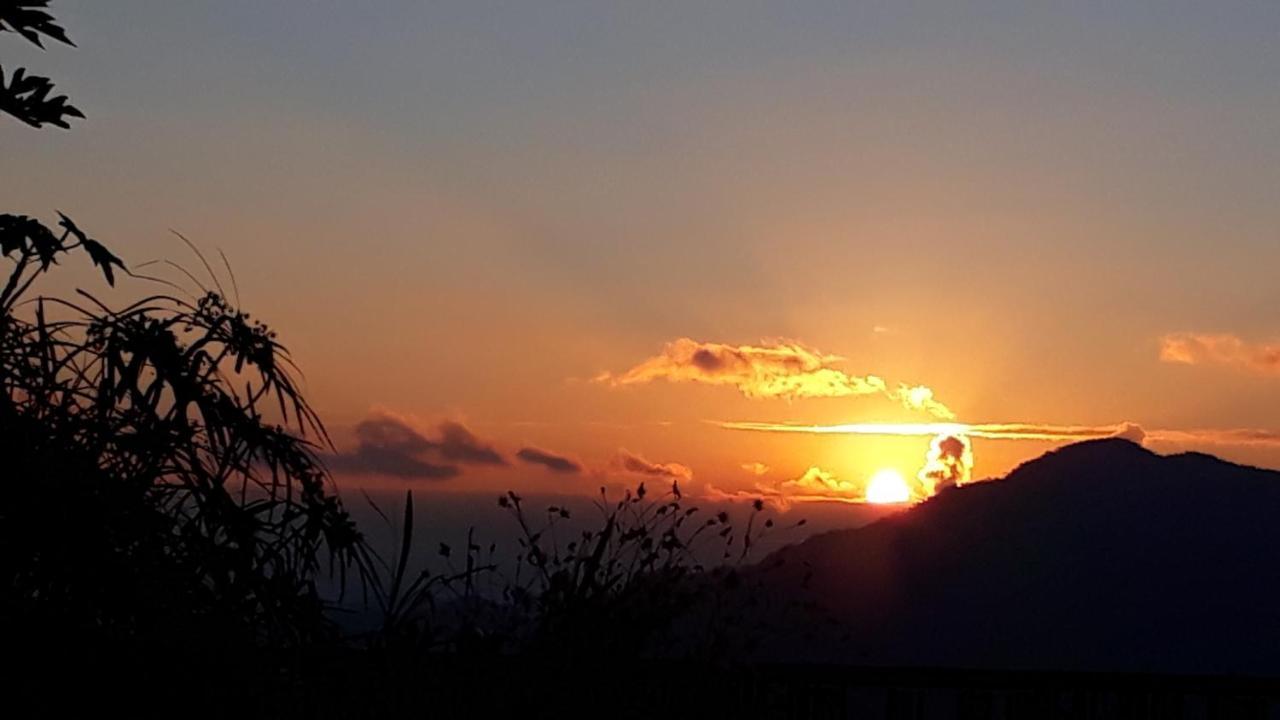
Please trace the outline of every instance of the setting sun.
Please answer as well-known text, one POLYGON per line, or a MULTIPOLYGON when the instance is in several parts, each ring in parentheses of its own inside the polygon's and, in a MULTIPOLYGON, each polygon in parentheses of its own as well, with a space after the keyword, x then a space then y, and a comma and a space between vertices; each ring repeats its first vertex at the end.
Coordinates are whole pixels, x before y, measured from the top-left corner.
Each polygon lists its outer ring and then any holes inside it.
POLYGON ((883 504, 905 503, 910 500, 911 493, 910 488, 901 472, 892 468, 885 468, 879 470, 872 475, 868 483, 865 493, 865 498, 868 503, 883 504))

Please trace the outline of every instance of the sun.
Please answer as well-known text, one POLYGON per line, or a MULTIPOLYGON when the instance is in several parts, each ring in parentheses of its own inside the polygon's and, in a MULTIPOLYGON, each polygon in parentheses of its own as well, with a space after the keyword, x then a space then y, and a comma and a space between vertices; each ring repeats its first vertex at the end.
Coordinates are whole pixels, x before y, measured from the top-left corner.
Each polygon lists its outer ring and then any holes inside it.
POLYGON ((911 495, 910 488, 901 472, 893 468, 884 468, 875 472, 870 478, 865 491, 865 499, 867 503, 882 504, 892 504, 909 502, 911 495))

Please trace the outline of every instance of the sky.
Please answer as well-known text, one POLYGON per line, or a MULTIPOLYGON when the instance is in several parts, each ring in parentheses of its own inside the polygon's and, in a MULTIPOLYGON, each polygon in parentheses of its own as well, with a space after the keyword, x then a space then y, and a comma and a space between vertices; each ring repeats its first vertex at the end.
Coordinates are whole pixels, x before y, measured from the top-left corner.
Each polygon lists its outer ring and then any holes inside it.
MULTIPOLYGON (((1280 260, 1280 5, 1264 2, 804 2, 782 3, 194 2, 56 0, 53 9, 79 47, 39 50, 0 36, 0 62, 51 76, 88 117, 67 132, 0 123, 0 194, 8 209, 51 219, 61 209, 132 265, 161 258, 200 268, 173 230, 230 261, 243 306, 275 327, 305 372, 305 389, 335 438, 334 474, 346 485, 452 492, 594 493, 599 486, 677 480, 699 497, 766 497, 782 510, 814 499, 860 500, 873 473, 891 467, 916 484, 936 434, 965 437, 964 480, 996 476, 1066 440, 1121 433, 1161 452, 1195 450, 1280 468, 1280 289, 1274 274, 1280 260)), ((89 268, 71 268, 48 289, 96 282, 89 268)), ((121 301, 149 289, 134 281, 105 296, 121 301)))

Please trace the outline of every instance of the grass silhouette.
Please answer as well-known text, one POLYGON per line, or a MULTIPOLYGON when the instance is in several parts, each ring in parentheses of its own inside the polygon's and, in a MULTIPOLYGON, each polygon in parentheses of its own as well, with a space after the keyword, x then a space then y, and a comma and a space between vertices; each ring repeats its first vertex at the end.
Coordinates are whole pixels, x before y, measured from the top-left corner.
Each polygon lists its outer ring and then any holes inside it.
POLYGON ((420 570, 410 578, 407 566, 413 545, 413 494, 406 493, 399 548, 393 562, 378 561, 380 571, 372 574, 371 587, 383 620, 374 642, 410 644, 422 651, 479 654, 526 654, 568 662, 614 658, 662 657, 715 662, 725 660, 747 640, 745 611, 753 602, 739 602, 744 584, 737 567, 751 559, 751 547, 777 528, 758 501, 751 507, 744 531, 723 511, 708 517, 686 502, 675 481, 663 496, 651 496, 644 482, 613 501, 603 487, 587 522, 572 523, 570 509, 558 505, 530 511, 522 497, 511 491, 497 500, 519 529, 517 554, 512 558, 498 557, 496 546, 479 544, 473 528, 457 552, 449 544, 439 544, 439 571, 420 570))

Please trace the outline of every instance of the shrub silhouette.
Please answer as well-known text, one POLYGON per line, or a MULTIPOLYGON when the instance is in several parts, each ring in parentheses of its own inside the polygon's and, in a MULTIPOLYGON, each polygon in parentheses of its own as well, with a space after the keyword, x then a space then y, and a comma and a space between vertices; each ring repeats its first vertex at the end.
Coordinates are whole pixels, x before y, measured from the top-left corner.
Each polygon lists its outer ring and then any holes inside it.
POLYGON ((269 329, 212 291, 193 301, 155 294, 115 311, 84 290, 76 300, 39 298, 24 302, 33 282, 63 257, 83 250, 110 281, 122 262, 63 216, 59 235, 28 216, 0 215, 0 250, 14 264, 0 296, 0 455, 8 468, 0 530, 9 601, 97 627, 130 632, 170 632, 176 626, 286 645, 310 640, 327 633, 314 580, 325 552, 336 570, 346 569, 359 559, 359 535, 337 498, 326 489, 327 477, 315 454, 315 443, 328 442, 323 426, 297 390, 287 352, 269 329))

